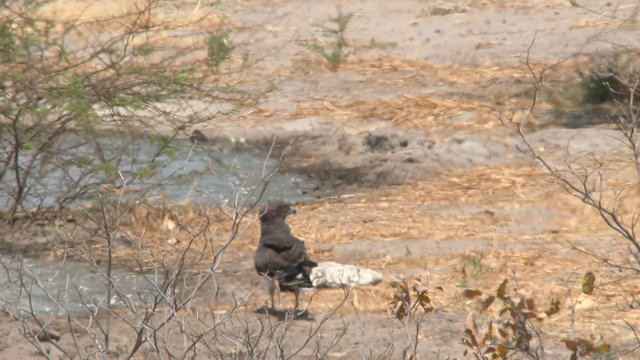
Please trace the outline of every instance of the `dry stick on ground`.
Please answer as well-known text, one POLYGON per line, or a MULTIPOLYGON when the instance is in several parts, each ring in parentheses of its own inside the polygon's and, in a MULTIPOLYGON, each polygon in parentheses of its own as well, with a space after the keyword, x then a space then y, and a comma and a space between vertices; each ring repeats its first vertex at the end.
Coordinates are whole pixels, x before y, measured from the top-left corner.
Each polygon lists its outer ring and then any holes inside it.
MULTIPOLYGON (((624 218, 617 210, 617 202, 622 192, 618 193, 610 204, 603 197, 603 188, 604 174, 601 169, 603 165, 600 161, 591 169, 581 168, 577 169, 566 161, 566 169, 558 169, 543 157, 528 140, 524 129, 528 119, 533 113, 535 109, 548 72, 560 65, 564 60, 537 72, 530 60, 530 52, 535 40, 534 38, 528 49, 525 64, 534 80, 533 85, 534 89, 530 106, 517 126, 517 132, 525 148, 518 149, 535 159, 544 169, 548 173, 554 177, 568 194, 577 198, 585 204, 597 210, 599 215, 607 226, 623 236, 630 244, 629 252, 636 264, 623 265, 586 249, 581 250, 608 264, 623 269, 640 272, 640 242, 636 235, 635 228, 640 218, 640 214, 635 212, 630 223, 625 223, 624 218)), ((638 164, 640 157, 640 141, 637 137, 636 129, 640 122, 639 110, 634 107, 633 103, 637 82, 629 84, 634 91, 630 91, 627 111, 622 113, 614 122, 625 136, 628 146, 632 149, 637 171, 640 171, 638 164)), ((513 119, 499 112, 500 120, 504 123, 513 123, 513 119)), ((638 175, 638 186, 640 186, 640 172, 638 175)), ((625 104, 619 103, 620 108, 625 104)))

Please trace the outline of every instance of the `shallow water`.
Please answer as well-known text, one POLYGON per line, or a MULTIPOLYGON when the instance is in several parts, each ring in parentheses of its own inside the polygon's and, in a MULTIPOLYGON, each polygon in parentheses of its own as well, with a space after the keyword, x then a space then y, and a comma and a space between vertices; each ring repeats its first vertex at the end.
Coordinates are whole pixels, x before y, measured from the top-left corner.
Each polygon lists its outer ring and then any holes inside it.
POLYGON ((114 269, 111 274, 114 284, 123 294, 124 299, 112 293, 108 298, 106 274, 105 270, 74 261, 56 262, 56 263, 27 258, 14 258, 4 255, 0 259, 2 270, 0 274, 0 307, 9 304, 8 308, 12 311, 19 311, 24 314, 32 314, 57 317, 64 316, 68 314, 88 314, 106 306, 119 307, 125 306, 124 301, 140 304, 144 301, 145 297, 158 293, 154 284, 160 284, 162 279, 158 276, 149 275, 145 276, 130 272, 114 269))
POLYGON ((232 151, 225 150, 211 146, 205 145, 195 147, 188 157, 188 161, 177 159, 170 162, 160 173, 160 178, 170 178, 178 181, 165 185, 162 190, 170 203, 209 203, 224 200, 233 200, 236 196, 256 198, 259 192, 254 190, 260 188, 266 176, 269 180, 263 198, 272 198, 285 199, 291 201, 301 201, 310 199, 311 195, 302 193, 299 188, 310 188, 315 186, 308 178, 300 174, 276 172, 278 161, 256 150, 248 149, 232 151))
MULTIPOLYGON (((30 192, 23 204, 24 209, 54 206, 82 189, 83 197, 66 202, 66 206, 79 206, 93 203, 107 191, 111 194, 124 190, 128 194, 133 194, 134 200, 157 201, 163 198, 170 203, 187 203, 215 206, 219 201, 257 199, 262 185, 268 184, 262 198, 277 198, 292 201, 302 201, 312 198, 309 194, 299 190, 317 187, 307 177, 294 173, 283 173, 278 170, 279 161, 256 149, 245 147, 238 149, 230 149, 208 142, 193 144, 188 140, 173 140, 168 148, 158 151, 163 146, 157 140, 107 137, 87 139, 75 134, 64 135, 56 150, 57 156, 45 164, 37 164, 28 186, 30 192), (86 166, 81 165, 82 160, 91 164, 86 166), (95 171, 102 168, 110 168, 104 171, 95 171)), ((0 208, 6 208, 11 201, 11 179, 5 186, 0 187, 0 208)), ((31 160, 26 152, 21 158, 24 166, 31 160)))
MULTIPOLYGON (((278 172, 278 161, 255 149, 229 150, 211 143, 193 144, 187 140, 180 140, 172 143, 171 155, 153 156, 158 151, 149 140, 143 139, 117 142, 102 138, 88 142, 76 135, 70 134, 64 138, 67 147, 62 154, 69 161, 74 161, 85 154, 92 157, 98 152, 103 151, 102 157, 108 159, 112 156, 118 161, 116 167, 123 177, 107 182, 92 175, 84 176, 82 167, 67 164, 64 172, 53 163, 50 168, 39 170, 42 176, 38 176, 31 185, 35 191, 25 204, 25 208, 41 205, 48 206, 56 204, 69 186, 89 184, 86 196, 75 201, 72 205, 88 205, 105 194, 117 197, 117 191, 105 192, 106 183, 113 190, 126 188, 136 201, 143 200, 151 203, 165 199, 168 203, 199 204, 205 207, 213 207, 221 201, 257 201, 261 187, 267 185, 260 202, 272 198, 301 202, 311 197, 297 189, 316 187, 307 178, 298 174, 278 172), (135 181, 136 171, 152 162, 159 164, 159 171, 145 181, 135 181)), ((152 275, 144 276, 137 272, 118 269, 114 269, 111 276, 113 282, 121 291, 121 297, 108 293, 106 270, 82 262, 68 261, 55 263, 44 260, 14 257, 9 254, 0 254, 0 307, 5 306, 24 313, 60 317, 68 313, 87 314, 99 308, 140 305, 158 293, 156 285, 161 283, 162 277, 152 275)), ((8 194, 0 192, 0 206, 8 201, 8 194)))

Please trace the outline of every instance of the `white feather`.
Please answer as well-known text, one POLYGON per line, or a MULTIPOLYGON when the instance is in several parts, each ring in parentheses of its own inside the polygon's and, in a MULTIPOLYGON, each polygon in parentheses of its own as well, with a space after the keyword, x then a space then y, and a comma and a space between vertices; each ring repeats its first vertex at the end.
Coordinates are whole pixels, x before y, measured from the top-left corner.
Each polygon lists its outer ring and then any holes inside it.
POLYGON ((351 288, 359 286, 372 285, 379 283, 382 279, 382 274, 371 269, 361 268, 351 265, 340 264, 335 262, 321 262, 311 270, 310 277, 314 288, 351 288))

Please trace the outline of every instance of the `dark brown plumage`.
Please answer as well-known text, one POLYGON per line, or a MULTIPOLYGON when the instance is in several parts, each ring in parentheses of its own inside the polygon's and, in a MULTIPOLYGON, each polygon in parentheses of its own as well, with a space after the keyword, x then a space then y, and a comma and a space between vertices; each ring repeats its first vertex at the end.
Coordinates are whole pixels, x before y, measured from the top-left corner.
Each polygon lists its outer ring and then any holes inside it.
POLYGON ((293 236, 289 227, 286 222, 286 216, 296 212, 294 208, 286 202, 280 201, 270 201, 268 205, 260 211, 261 234, 258 246, 254 256, 254 260, 256 271, 269 279, 268 285, 271 298, 271 306, 274 307, 275 282, 277 281, 280 291, 294 292, 296 299, 296 310, 299 305, 299 293, 302 288, 309 288, 313 287, 310 277, 311 269, 318 264, 309 259, 305 247, 304 242, 293 236))

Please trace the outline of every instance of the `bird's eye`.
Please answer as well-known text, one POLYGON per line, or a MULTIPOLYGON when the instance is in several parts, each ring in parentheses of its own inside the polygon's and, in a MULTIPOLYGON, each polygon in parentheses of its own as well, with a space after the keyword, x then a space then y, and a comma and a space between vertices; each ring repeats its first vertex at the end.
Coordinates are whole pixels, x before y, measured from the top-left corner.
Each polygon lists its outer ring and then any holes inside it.
POLYGON ((288 211, 289 207, 288 205, 281 205, 279 208, 280 212, 285 213, 288 211))

